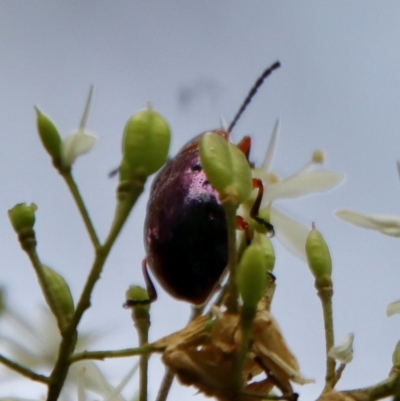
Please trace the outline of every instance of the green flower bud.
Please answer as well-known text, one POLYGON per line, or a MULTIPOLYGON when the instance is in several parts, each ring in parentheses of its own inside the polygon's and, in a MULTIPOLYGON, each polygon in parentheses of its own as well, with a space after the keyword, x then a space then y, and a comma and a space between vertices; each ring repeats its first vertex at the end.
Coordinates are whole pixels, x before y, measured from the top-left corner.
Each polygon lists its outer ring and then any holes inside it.
POLYGON ((43 274, 45 282, 44 285, 44 293, 48 306, 56 317, 61 330, 65 329, 74 313, 74 304, 70 289, 64 278, 59 274, 49 267, 42 265, 43 274))
POLYGON ((124 181, 129 180, 130 174, 130 166, 126 159, 124 158, 123 158, 120 165, 119 169, 119 173, 120 181, 124 181))
POLYGON ((47 152, 49 153, 53 160, 54 165, 58 166, 60 165, 62 144, 61 138, 56 128, 50 119, 46 116, 35 106, 35 110, 37 115, 37 129, 41 140, 47 152))
POLYGON ((147 290, 139 286, 130 286, 128 290, 126 292, 126 299, 127 301, 131 301, 139 303, 149 302, 149 298, 147 290))
POLYGON ((220 194, 222 199, 227 198, 234 198, 240 204, 246 201, 250 196, 252 189, 252 183, 251 170, 248 162, 242 151, 236 146, 226 140, 221 136, 212 132, 208 132, 200 138, 199 148, 201 163, 208 179, 212 185, 220 194))
POLYGON ((139 286, 130 286, 126 293, 126 301, 124 305, 127 308, 132 308, 132 315, 133 319, 136 323, 142 319, 149 320, 150 301, 148 293, 145 289, 139 286))
POLYGON ((400 340, 396 345, 395 349, 393 353, 392 358, 393 367, 395 367, 400 368, 400 340))
POLYGON ((252 244, 260 246, 263 251, 264 254, 266 271, 268 272, 272 272, 274 268, 275 262, 275 255, 271 240, 265 235, 255 232, 252 244))
POLYGON ((320 232, 316 230, 313 223, 312 229, 307 237, 306 244, 305 248, 309 267, 312 273, 316 279, 322 278, 324 275, 330 278, 332 271, 332 265, 330 253, 327 245, 322 236, 320 232))
POLYGON ((35 221, 35 211, 37 210, 37 206, 32 202, 29 206, 25 203, 16 204, 12 209, 8 210, 8 214, 13 227, 17 234, 20 234, 28 229, 33 229, 35 221))
POLYGON ((251 244, 245 251, 240 262, 237 279, 239 292, 243 302, 243 308, 250 309, 255 311, 258 303, 262 297, 266 284, 266 276, 267 272, 266 267, 266 257, 263 248, 259 245, 251 244))
POLYGON ((124 131, 122 143, 123 160, 122 163, 129 168, 129 176, 132 177, 146 178, 158 170, 166 162, 169 150, 171 134, 170 129, 165 119, 159 114, 150 109, 146 109, 137 113, 130 118, 126 124, 124 131))

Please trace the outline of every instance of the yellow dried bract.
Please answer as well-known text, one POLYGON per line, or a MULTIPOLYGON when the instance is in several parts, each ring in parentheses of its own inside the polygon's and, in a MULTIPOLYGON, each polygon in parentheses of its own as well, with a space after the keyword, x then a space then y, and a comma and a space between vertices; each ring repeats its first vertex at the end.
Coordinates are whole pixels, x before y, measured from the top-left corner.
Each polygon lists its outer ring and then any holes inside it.
POLYGON ((334 391, 331 391, 324 393, 316 400, 319 401, 355 401, 355 398, 354 398, 349 395, 339 392, 334 391))
MULTIPOLYGON (((252 401, 259 400, 261 395, 267 395, 276 384, 281 391, 290 394, 292 390, 290 382, 302 384, 311 382, 302 376, 296 359, 287 346, 276 322, 265 308, 257 312, 254 321, 249 349, 242 370, 244 387, 238 393, 233 373, 237 352, 241 343, 241 336, 239 315, 228 314, 214 307, 212 325, 209 317, 203 316, 196 319, 182 330, 165 337, 153 344, 158 347, 166 347, 163 356, 164 363, 175 373, 182 384, 195 386, 198 390, 208 396, 214 397, 222 401, 229 401, 234 397, 236 401, 252 401), (259 380, 254 382, 253 378, 263 373, 259 380), (269 376, 273 376, 273 381, 269 376)), ((260 302, 259 306, 264 304, 260 302)))

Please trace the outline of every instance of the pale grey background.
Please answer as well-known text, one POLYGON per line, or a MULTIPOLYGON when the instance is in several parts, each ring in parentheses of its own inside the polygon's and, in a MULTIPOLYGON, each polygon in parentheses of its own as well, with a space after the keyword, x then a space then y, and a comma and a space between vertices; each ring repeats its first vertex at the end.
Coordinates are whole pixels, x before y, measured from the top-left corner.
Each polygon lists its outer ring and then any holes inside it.
MULTIPOLYGON (((92 257, 90 242, 63 182, 52 168, 35 132, 33 105, 38 105, 54 119, 63 135, 77 126, 90 83, 95 85, 94 102, 87 126, 100 137, 93 151, 74 166, 74 173, 102 239, 106 234, 113 215, 116 180, 107 179, 107 173, 119 164, 121 131, 128 117, 149 102, 169 120, 173 131, 172 155, 195 134, 219 126, 220 115, 230 121, 251 85, 263 69, 278 58, 282 63, 254 100, 234 131, 236 141, 244 134, 253 135, 253 160, 260 162, 276 117, 282 118, 282 129, 273 169, 286 176, 306 163, 313 150, 322 148, 329 155, 325 167, 347 174, 347 181, 336 192, 295 201, 280 202, 281 208, 309 225, 314 220, 330 245, 334 263, 336 340, 340 341, 349 331, 355 331, 355 359, 346 369, 338 389, 368 385, 386 377, 391 366, 391 353, 399 337, 399 317, 385 318, 386 304, 400 297, 399 241, 347 225, 331 216, 335 209, 349 207, 369 212, 400 214, 400 186, 395 164, 400 157, 400 3, 396 1, 160 1, 68 1, 0 2, 0 182, 0 283, 7 288, 10 305, 37 320, 42 298, 32 270, 11 228, 5 211, 19 201, 35 202, 39 207, 36 226, 40 253, 44 262, 61 272, 70 284, 74 297, 78 296, 92 257), (194 95, 184 105, 179 99, 188 91, 194 95)), ((273 310, 305 374, 318 382, 300 389, 302 399, 313 399, 321 391, 325 365, 321 309, 307 267, 277 244, 277 292, 273 310)), ((118 240, 93 297, 93 307, 84 317, 82 328, 108 331, 104 339, 94 349, 133 347, 137 342, 128 311, 121 308, 128 284, 142 283, 140 264, 143 257, 142 230, 147 192, 141 199, 118 240)), ((160 299, 152 310, 151 340, 182 327, 189 315, 188 305, 172 300, 160 290, 160 299)), ((43 394, 43 386, 22 388, 19 381, 0 383, 0 396, 43 394)), ((133 359, 101 363, 114 384, 133 364, 133 359)), ((151 365, 151 400, 155 396, 163 369, 154 356, 151 365)), ((182 388, 175 384, 170 399, 184 400, 196 393, 193 388, 182 388)), ((134 383, 125 395, 133 395, 134 383)))

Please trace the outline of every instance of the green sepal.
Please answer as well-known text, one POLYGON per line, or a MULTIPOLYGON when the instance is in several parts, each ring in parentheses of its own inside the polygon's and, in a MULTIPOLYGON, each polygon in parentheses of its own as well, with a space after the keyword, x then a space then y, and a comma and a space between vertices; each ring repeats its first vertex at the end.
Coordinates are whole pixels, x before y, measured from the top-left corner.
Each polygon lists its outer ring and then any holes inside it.
POLYGON ((131 178, 137 178, 144 179, 157 171, 166 162, 170 145, 171 135, 170 129, 165 119, 158 113, 150 109, 146 109, 135 114, 127 121, 124 131, 122 143, 123 160, 121 164, 124 165, 124 175, 128 175, 131 178))
POLYGON ((245 156, 241 150, 221 136, 213 132, 208 132, 201 137, 199 147, 201 162, 206 175, 211 184, 219 193, 222 201, 226 198, 233 200, 239 205, 248 199, 252 190, 252 179, 250 166, 245 156))
POLYGON ((57 129, 51 120, 45 115, 36 107, 35 108, 37 117, 36 121, 37 125, 37 129, 42 143, 46 150, 52 158, 54 165, 59 166, 61 165, 62 140, 57 129))
POLYGON ((61 331, 65 329, 69 323, 74 313, 75 308, 74 303, 70 289, 67 283, 63 277, 48 266, 42 265, 43 274, 45 282, 44 285, 44 294, 48 305, 56 318, 61 331))

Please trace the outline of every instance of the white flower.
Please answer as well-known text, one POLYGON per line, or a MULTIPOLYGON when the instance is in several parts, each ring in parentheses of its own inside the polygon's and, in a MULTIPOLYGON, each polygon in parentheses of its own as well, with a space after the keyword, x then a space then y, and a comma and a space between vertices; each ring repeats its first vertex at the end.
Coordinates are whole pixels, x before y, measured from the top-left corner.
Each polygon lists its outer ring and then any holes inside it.
POLYGON ((344 180, 344 175, 339 173, 314 169, 323 162, 323 154, 319 151, 314 152, 312 160, 296 173, 289 177, 281 180, 274 174, 272 173, 270 168, 276 147, 279 128, 279 120, 277 120, 261 167, 253 170, 253 177, 262 179, 264 186, 264 193, 262 202, 260 212, 265 211, 269 209, 270 215, 270 222, 274 227, 276 238, 291 252, 305 261, 305 244, 310 228, 286 215, 271 205, 274 202, 281 199, 296 198, 316 193, 324 192, 333 188, 340 184, 344 180))
POLYGON ((374 230, 386 235, 396 237, 400 237, 400 217, 387 215, 370 215, 348 210, 339 210, 334 214, 341 219, 347 222, 363 228, 368 229, 374 230))
MULTIPOLYGON (((374 230, 386 235, 394 237, 400 237, 400 217, 396 216, 375 214, 364 214, 359 212, 347 210, 340 210, 334 213, 336 216, 347 222, 363 228, 368 229, 374 230)), ((398 160, 397 165, 397 169, 400 177, 400 163, 398 160)))
POLYGON ((75 161, 77 157, 86 153, 90 151, 96 141, 96 137, 85 129, 87 119, 93 90, 93 88, 91 85, 89 92, 88 98, 86 103, 79 127, 64 138, 62 145, 62 159, 65 166, 71 166, 75 161))
MULTIPOLYGON (((8 356, 22 365, 37 371, 49 371, 53 368, 58 352, 58 348, 61 340, 56 321, 54 317, 47 308, 43 308, 41 315, 41 325, 37 327, 32 326, 29 322, 22 317, 6 309, 1 316, 2 330, 0 337, 2 348, 6 350, 8 356), (9 335, 5 334, 8 329, 9 335)), ((125 377, 124 384, 115 388, 108 383, 105 377, 93 361, 83 360, 71 365, 59 400, 69 400, 78 391, 81 396, 87 391, 94 393, 103 400, 122 401, 124 400, 120 393, 127 382, 125 377)), ((80 334, 78 340, 77 351, 86 349, 89 344, 93 342, 94 336, 90 334, 80 334)), ((128 372, 129 378, 134 373, 128 372)), ((11 400, 18 398, 7 398, 11 400)))
POLYGON ((354 334, 352 333, 348 333, 350 334, 347 334, 343 341, 340 345, 332 347, 328 352, 328 356, 334 359, 343 364, 347 364, 351 362, 353 357, 353 348, 354 334))
POLYGON ((394 315, 395 314, 400 314, 400 299, 388 304, 386 311, 387 318, 388 317, 390 317, 394 315))

